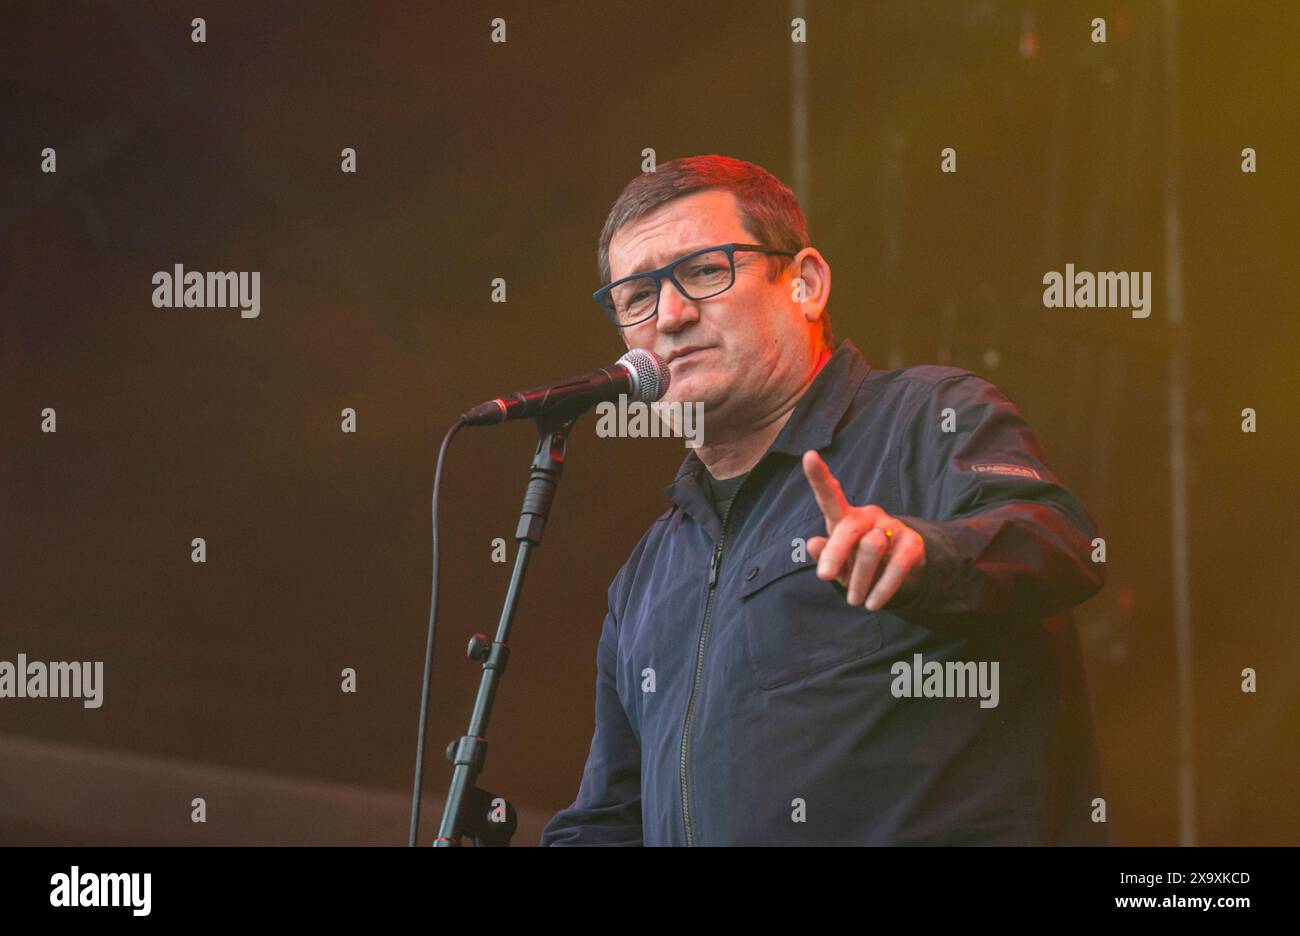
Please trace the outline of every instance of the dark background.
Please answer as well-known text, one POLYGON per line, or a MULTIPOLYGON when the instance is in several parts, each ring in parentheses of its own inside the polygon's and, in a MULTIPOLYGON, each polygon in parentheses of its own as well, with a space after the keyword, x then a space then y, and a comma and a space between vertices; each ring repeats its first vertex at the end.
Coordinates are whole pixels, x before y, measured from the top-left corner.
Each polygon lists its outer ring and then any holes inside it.
MULTIPOLYGON (((429 500, 438 441, 458 413, 483 399, 611 362, 624 348, 593 302, 597 237, 609 207, 651 146, 660 159, 715 152, 757 162, 795 186, 789 3, 493 3, 3 4, 0 23, 0 659, 104 660, 104 707, 88 711, 75 701, 0 700, 0 842, 404 842, 429 594, 429 500), (245 321, 235 309, 153 309, 151 275, 179 263, 189 270, 260 270, 262 315, 245 321), (208 798, 208 824, 190 823, 190 797, 208 798), (43 147, 58 149, 58 174, 39 172, 43 147), (340 173, 340 149, 357 149, 358 174, 340 173), (191 17, 207 18, 207 44, 190 42, 191 17), (340 692, 341 668, 357 669, 359 692, 340 692), (507 43, 489 42, 492 17, 507 19, 507 43), (57 409, 58 434, 40 432, 42 408, 57 409), (194 536, 208 540, 207 564, 189 561, 194 536), (358 433, 340 432, 342 408, 358 410, 358 433), (489 301, 495 276, 508 280, 508 303, 489 301)), ((833 266, 833 325, 879 368, 943 362, 973 368, 1012 396, 1108 541, 1109 585, 1077 611, 1093 693, 1113 838, 1131 844, 1178 842, 1168 379, 1171 349, 1186 350, 1198 842, 1296 844, 1300 647, 1296 626, 1297 180, 1297 7, 1271 3, 1178 3, 1174 93, 1161 3, 978 2, 808 3, 808 174, 799 191, 814 241, 833 266), (1124 310, 1042 308, 1042 275, 1075 268, 1153 272, 1152 317, 1139 321, 1124 310), (1185 328, 1171 327, 1165 192, 1176 168, 1185 328), (957 148, 957 174, 937 171, 944 146, 957 148), (1108 43, 1088 40, 1093 16, 1107 18, 1108 43), (1239 171, 1244 146, 1258 150, 1258 174, 1239 171), (1239 691, 1246 666, 1259 671, 1258 694, 1239 691), (1258 433, 1240 431, 1242 408, 1257 409, 1258 433)), ((590 415, 578 424, 555 511, 524 591, 482 785, 509 795, 523 812, 522 844, 575 795, 591 733, 595 650, 609 581, 655 515, 684 450, 679 440, 597 439, 590 415)), ((534 439, 529 424, 460 434, 444 476, 442 596, 423 839, 430 838, 450 772, 440 748, 464 729, 479 671, 461 656, 465 636, 494 628, 511 566, 490 561, 493 538, 512 538, 534 439)))

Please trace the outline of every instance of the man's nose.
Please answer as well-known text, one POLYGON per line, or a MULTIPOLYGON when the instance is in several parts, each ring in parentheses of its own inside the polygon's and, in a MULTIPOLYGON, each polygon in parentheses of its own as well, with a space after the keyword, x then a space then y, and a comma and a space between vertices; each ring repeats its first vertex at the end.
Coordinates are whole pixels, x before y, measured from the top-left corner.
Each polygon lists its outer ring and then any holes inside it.
POLYGON ((661 283, 657 316, 658 330, 671 333, 698 319, 698 309, 694 301, 687 299, 677 287, 665 276, 661 283))

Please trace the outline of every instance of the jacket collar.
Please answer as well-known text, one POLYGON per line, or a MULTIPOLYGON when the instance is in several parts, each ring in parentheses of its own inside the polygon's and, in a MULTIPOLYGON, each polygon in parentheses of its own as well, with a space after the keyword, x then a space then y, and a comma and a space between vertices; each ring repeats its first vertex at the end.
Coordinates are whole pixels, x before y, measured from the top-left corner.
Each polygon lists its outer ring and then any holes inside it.
MULTIPOLYGON (((862 354, 850 340, 844 339, 838 345, 827 362, 797 403, 789 419, 763 457, 780 452, 800 459, 808 449, 822 450, 833 441, 835 430, 871 369, 862 354)), ((665 496, 684 509, 704 499, 700 479, 705 466, 693 448, 685 457, 672 483, 664 489, 665 496)))

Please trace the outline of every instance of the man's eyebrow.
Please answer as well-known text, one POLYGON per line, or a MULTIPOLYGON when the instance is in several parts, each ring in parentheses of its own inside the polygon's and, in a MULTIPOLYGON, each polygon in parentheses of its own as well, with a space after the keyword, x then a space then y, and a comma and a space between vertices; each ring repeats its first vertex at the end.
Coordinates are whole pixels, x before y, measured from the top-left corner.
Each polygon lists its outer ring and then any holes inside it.
POLYGON ((675 253, 670 259, 665 259, 663 254, 653 255, 651 259, 639 265, 623 276, 632 276, 658 269, 675 259, 712 245, 713 244, 701 244, 681 251, 680 253, 675 253))

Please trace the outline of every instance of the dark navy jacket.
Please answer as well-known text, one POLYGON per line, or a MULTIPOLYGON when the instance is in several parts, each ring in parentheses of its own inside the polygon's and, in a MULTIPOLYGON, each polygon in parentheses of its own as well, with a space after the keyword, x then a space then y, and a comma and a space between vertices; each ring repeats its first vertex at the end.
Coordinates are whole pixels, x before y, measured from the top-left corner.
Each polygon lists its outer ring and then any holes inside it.
POLYGON ((1094 521, 1052 473, 1030 428, 1012 402, 989 382, 969 371, 937 365, 874 371, 851 342, 842 341, 735 495, 725 519, 717 517, 699 479, 704 465, 692 450, 666 492, 674 505, 654 522, 612 581, 598 649, 594 736, 576 800, 548 822, 541 844, 732 845, 1030 843, 1104 844, 1104 826, 1092 822, 1093 800, 1102 796, 1088 695, 1070 608, 1097 592, 1105 580, 1104 564, 1092 562, 1094 521), (854 506, 876 504, 923 535, 928 555, 920 590, 873 613, 847 604, 842 586, 819 579, 802 542, 827 530, 800 463, 806 449, 818 450, 854 506), (984 707, 973 697, 902 697, 899 663, 998 662, 998 706, 984 707))

